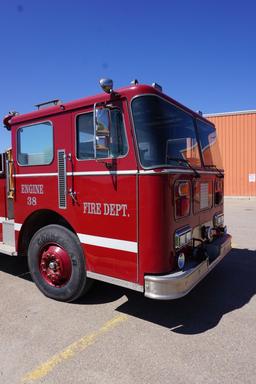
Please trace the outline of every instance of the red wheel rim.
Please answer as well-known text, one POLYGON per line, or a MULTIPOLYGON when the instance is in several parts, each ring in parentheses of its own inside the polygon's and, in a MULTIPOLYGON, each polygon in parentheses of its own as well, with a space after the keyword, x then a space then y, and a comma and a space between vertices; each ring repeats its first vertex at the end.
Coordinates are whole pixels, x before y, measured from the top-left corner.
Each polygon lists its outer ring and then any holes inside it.
POLYGON ((66 251, 66 250, 61 247, 57 244, 47 244, 41 251, 39 262, 39 266, 40 272, 44 280, 50 285, 56 287, 61 287, 67 284, 70 279, 72 270, 72 266, 70 257, 66 251))

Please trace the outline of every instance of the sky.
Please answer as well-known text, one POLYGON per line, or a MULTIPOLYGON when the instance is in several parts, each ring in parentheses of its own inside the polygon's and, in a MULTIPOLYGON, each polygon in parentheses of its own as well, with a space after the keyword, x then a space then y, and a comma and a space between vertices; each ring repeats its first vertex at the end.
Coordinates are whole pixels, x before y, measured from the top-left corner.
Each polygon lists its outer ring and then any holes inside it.
MULTIPOLYGON (((1 49, 0 72, 0 121, 11 109, 22 113, 32 111, 35 104, 52 99, 59 98, 64 102, 92 95, 100 92, 99 79, 103 77, 112 77, 116 89, 128 85, 135 77, 140 83, 149 84, 156 82, 161 84, 165 93, 194 110, 200 110, 206 113, 256 109, 256 2, 252 0, 237 1, 225 0, 130 0, 109 1, 55 0, 0 0, 0 45, 1 49)), ((0 151, 5 150, 10 144, 10 137, 1 122, 0 151)))

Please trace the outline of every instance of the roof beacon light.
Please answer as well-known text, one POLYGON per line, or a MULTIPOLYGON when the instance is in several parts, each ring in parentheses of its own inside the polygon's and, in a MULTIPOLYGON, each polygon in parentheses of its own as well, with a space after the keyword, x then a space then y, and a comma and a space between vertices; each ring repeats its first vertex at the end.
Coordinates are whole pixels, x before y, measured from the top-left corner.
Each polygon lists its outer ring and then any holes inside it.
POLYGON ((138 84, 139 83, 137 79, 133 79, 135 80, 132 80, 130 84, 133 85, 133 86, 138 84))
POLYGON ((162 92, 162 86, 157 83, 152 83, 152 87, 153 87, 159 91, 162 92))
POLYGON ((113 93, 113 80, 111 79, 104 78, 99 81, 100 85, 104 92, 108 93, 110 93, 108 94, 113 93))

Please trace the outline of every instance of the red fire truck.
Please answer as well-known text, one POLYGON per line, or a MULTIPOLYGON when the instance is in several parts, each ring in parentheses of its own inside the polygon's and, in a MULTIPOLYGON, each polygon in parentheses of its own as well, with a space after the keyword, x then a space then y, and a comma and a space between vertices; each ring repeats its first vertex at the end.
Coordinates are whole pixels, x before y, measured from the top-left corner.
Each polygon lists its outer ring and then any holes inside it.
POLYGON ((141 85, 135 79, 129 87, 114 90, 111 79, 102 79, 100 83, 104 92, 99 95, 65 103, 55 100, 37 105, 37 110, 26 114, 11 112, 4 119, 4 125, 11 133, 12 148, 1 155, 0 190, 0 252, 7 255, 27 257, 30 273, 36 285, 48 297, 63 301, 73 301, 86 292, 94 280, 100 280, 142 292, 147 297, 157 299, 175 299, 185 295, 218 264, 231 248, 231 239, 224 224, 223 203, 223 173, 214 124, 164 94, 159 84, 141 85))

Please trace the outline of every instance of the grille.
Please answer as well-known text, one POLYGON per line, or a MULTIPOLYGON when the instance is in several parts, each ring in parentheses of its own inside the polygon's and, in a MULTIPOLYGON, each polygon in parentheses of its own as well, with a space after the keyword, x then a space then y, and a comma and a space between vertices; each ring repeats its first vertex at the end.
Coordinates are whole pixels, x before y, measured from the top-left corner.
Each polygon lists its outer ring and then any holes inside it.
POLYGON ((67 194, 66 187, 67 187, 66 182, 66 160, 65 151, 63 150, 58 150, 58 192, 59 208, 64 209, 66 209, 67 205, 67 197, 66 199, 67 194))
POLYGON ((209 204, 208 197, 208 183, 201 183, 200 186, 200 210, 208 208, 209 204))

